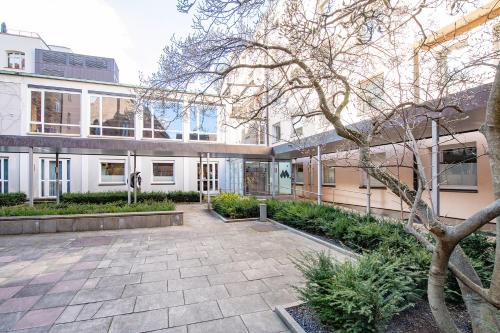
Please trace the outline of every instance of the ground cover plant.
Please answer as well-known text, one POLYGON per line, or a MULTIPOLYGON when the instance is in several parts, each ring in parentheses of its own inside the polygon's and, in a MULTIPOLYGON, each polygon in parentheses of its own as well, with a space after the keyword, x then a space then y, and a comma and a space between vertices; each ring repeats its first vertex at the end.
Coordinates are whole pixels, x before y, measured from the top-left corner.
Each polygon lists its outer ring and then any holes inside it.
POLYGON ((244 197, 237 194, 231 193, 222 193, 212 198, 212 207, 216 212, 225 217, 230 219, 253 218, 259 216, 259 209, 258 205, 263 202, 261 202, 254 197, 250 196, 246 196, 244 197))
POLYGON ((0 216, 31 216, 54 215, 88 214, 105 213, 118 213, 135 212, 158 211, 170 211, 175 210, 175 204, 172 202, 167 200, 159 202, 149 201, 128 205, 124 205, 120 203, 90 204, 76 204, 60 203, 62 204, 47 203, 37 204, 32 207, 24 205, 0 207, 0 216))
MULTIPOLYGON (((127 191, 111 191, 109 192, 97 192, 75 193, 65 193, 61 195, 61 202, 64 203, 99 204, 104 203, 123 202, 127 202, 128 195, 127 191)), ((199 202, 199 192, 191 191, 173 191, 169 192, 154 191, 150 192, 141 192, 137 193, 137 202, 153 201, 160 202, 165 200, 169 200, 175 202, 199 202)), ((133 193, 131 193, 132 197, 133 199, 133 193)))
MULTIPOLYGON (((358 264, 338 264, 322 254, 298 259, 296 263, 307 279, 306 287, 298 289, 302 298, 318 315, 323 322, 339 332, 380 332, 394 315, 426 298, 429 267, 431 263, 431 253, 419 243, 415 237, 405 232, 403 225, 394 221, 370 217, 325 204, 321 205, 303 201, 280 201, 271 199, 266 201, 270 218, 292 227, 339 242, 362 256, 358 264)), ((495 244, 489 241, 484 234, 476 233, 464 239, 460 244, 481 278, 484 285, 489 286, 494 263, 495 244)), ((230 215, 236 205, 240 217, 256 217, 258 213, 258 201, 252 199, 245 201, 243 197, 233 194, 225 194, 224 197, 215 197, 213 206, 222 216, 230 215), (240 203, 244 202, 251 208, 244 215, 240 203)), ((459 285, 450 272, 447 279, 446 296, 448 304, 461 306, 463 303, 459 285)))
POLYGON ((26 194, 21 192, 14 192, 12 193, 0 193, 0 207, 3 206, 12 206, 22 204, 26 202, 26 194))

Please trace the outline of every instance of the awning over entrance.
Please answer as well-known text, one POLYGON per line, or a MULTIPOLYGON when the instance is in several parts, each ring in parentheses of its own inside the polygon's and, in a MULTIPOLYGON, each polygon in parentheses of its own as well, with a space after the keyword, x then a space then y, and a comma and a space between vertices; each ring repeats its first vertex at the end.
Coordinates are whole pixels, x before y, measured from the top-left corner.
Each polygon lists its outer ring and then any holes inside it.
POLYGON ((257 145, 231 145, 220 143, 209 143, 187 142, 135 140, 104 138, 55 137, 36 135, 21 136, 11 135, 0 135, 0 152, 15 152, 28 153, 30 147, 33 147, 34 153, 50 153, 73 154, 96 155, 119 155, 124 156, 129 151, 139 156, 198 157, 202 154, 210 153, 212 158, 222 157, 243 158, 269 159, 273 150, 269 147, 257 145))

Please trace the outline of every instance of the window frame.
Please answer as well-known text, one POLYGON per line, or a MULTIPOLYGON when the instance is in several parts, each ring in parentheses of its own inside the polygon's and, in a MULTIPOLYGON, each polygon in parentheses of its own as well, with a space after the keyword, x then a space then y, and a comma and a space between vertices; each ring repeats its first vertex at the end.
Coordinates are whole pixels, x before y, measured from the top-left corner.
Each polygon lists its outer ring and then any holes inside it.
MULTIPOLYGON (((446 145, 442 145, 439 150, 439 186, 440 190, 449 191, 469 191, 476 192, 478 189, 479 180, 478 165, 477 145, 474 141, 474 143, 456 144, 446 145), (475 179, 476 185, 466 185, 458 184, 460 185, 452 184, 453 185, 444 184, 441 179, 444 169, 443 165, 454 165, 452 164, 447 164, 443 163, 444 157, 444 152, 446 151, 460 149, 467 149, 472 147, 475 151, 476 165, 475 179)), ((457 164, 464 164, 462 162, 457 164)))
POLYGON ((151 185, 175 185, 176 181, 176 164, 174 160, 154 160, 152 161, 151 162, 151 185), (154 164, 157 163, 168 164, 172 164, 172 181, 155 181, 154 168, 154 164))
POLYGON ((273 133, 273 143, 276 143, 281 141, 281 124, 282 123, 278 122, 272 125, 273 133))
POLYGON ((336 172, 335 167, 333 161, 323 161, 322 165, 321 176, 322 185, 329 186, 335 186, 336 184, 336 172), (333 182, 325 182, 325 177, 326 171, 325 173, 325 168, 331 168, 333 171, 333 182))
POLYGON ((9 193, 9 157, 1 156, 0 157, 0 193, 9 193), (7 170, 7 176, 6 178, 5 170, 7 170))
MULTIPOLYGON (((156 140, 179 141, 183 141, 185 133, 184 132, 184 116, 180 117, 181 123, 181 130, 167 130, 165 131, 173 132, 177 134, 181 134, 181 139, 175 138, 171 138, 155 137, 155 132, 161 132, 155 129, 156 109, 148 105, 148 107, 151 113, 151 125, 149 128, 144 126, 144 108, 142 111, 142 126, 143 124, 142 133, 142 138, 148 140, 156 140), (145 130, 151 132, 151 137, 145 137, 144 134, 145 130)), ((180 108, 184 109, 183 101, 175 100, 167 101, 167 103, 177 103, 180 108)))
POLYGON ((29 117, 28 134, 37 135, 64 136, 76 137, 81 136, 82 130, 82 117, 84 113, 83 104, 83 97, 81 92, 75 92, 64 90, 47 89, 33 88, 28 88, 29 98, 29 117), (78 124, 67 124, 49 123, 45 123, 45 92, 53 93, 57 93, 75 95, 80 95, 80 118, 78 124), (40 121, 32 121, 32 92, 40 92, 40 121), (45 126, 61 126, 74 127, 79 128, 79 133, 71 134, 73 133, 45 133, 45 126), (39 132, 32 131, 32 125, 38 126, 39 124, 41 127, 41 131, 39 132))
POLYGON ((8 50, 6 51, 7 55, 7 68, 10 69, 19 70, 24 71, 26 68, 25 60, 26 58, 26 53, 21 51, 12 50, 8 50), (13 67, 10 66, 11 62, 11 55, 16 55, 20 58, 21 68, 17 68, 13 67))
POLYGON ((358 116, 362 116, 365 115, 373 109, 372 105, 374 105, 373 100, 383 101, 383 99, 377 97, 377 93, 372 92, 367 89, 369 85, 374 85, 378 89, 380 89, 384 94, 385 78, 385 74, 382 72, 368 78, 364 80, 359 81, 357 85, 361 96, 358 98, 360 106, 358 109, 358 116), (382 83, 381 86, 376 84, 376 80, 378 80, 380 79, 382 83), (373 95, 369 102, 368 101, 367 94, 373 95))
POLYGON ((135 111, 134 113, 134 123, 133 127, 123 127, 107 126, 103 126, 103 98, 126 99, 134 101, 134 98, 130 97, 122 96, 110 95, 88 94, 89 107, 88 118, 89 123, 88 127, 89 131, 89 136, 92 137, 117 138, 120 139, 135 139, 137 132, 137 119, 135 111), (99 125, 92 125, 91 100, 94 96, 95 97, 99 98, 99 125), (133 136, 121 136, 107 135, 103 135, 103 129, 124 130, 133 131, 133 136), (99 134, 90 134, 92 128, 99 130, 99 134))
POLYGON ((219 138, 218 131, 219 133, 219 115, 221 106, 214 104, 191 104, 189 112, 189 129, 188 140, 196 142, 217 142, 219 138), (204 107, 214 107, 216 112, 216 132, 200 132, 199 127, 200 129, 200 110, 199 106, 204 107), (193 108, 196 107, 196 131, 193 131, 191 127, 193 108), (210 135, 214 135, 216 139, 212 140, 208 139, 209 140, 200 140, 200 135, 208 135, 210 138, 210 135), (196 139, 191 138, 192 135, 196 135, 196 139))
POLYGON ((98 167, 99 181, 98 185, 101 186, 126 185, 128 177, 127 175, 127 171, 128 173, 126 161, 123 159, 101 159, 103 160, 99 160, 98 167), (124 174, 123 176, 124 178, 122 182, 110 182, 104 181, 103 182, 101 170, 102 172, 102 164, 105 163, 119 163, 124 165, 124 174))
POLYGON ((303 185, 304 183, 304 178, 305 174, 304 169, 304 163, 295 163, 293 164, 294 176, 294 183, 299 185, 303 185), (302 181, 297 181, 297 176, 299 172, 298 173, 298 168, 299 164, 302 168, 302 181))

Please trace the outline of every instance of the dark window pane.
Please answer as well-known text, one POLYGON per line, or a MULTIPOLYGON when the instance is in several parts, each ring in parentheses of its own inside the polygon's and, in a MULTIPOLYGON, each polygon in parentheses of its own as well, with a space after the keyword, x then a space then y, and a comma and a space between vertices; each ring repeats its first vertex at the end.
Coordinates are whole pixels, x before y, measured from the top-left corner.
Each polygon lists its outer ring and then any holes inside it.
POLYGON ((101 181, 106 182, 121 183, 125 181, 125 164, 122 162, 101 162, 101 181))
POLYGON ((44 122, 54 124, 71 124, 78 125, 80 122, 80 115, 81 111, 80 102, 80 95, 76 94, 45 92, 44 95, 44 122))
POLYGON ((37 91, 32 91, 31 94, 31 121, 34 122, 40 122, 41 120, 41 92, 37 91))

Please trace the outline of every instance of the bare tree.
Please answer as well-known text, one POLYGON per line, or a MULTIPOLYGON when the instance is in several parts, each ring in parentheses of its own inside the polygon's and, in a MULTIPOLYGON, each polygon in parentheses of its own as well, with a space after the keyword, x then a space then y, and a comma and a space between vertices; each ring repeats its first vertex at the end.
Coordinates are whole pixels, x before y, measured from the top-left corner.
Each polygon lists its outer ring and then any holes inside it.
POLYGON ((444 35, 436 30, 445 18, 458 18, 479 5, 477 1, 444 0, 412 1, 363 0, 359 1, 241 0, 179 0, 178 7, 181 11, 194 11, 194 33, 182 40, 174 40, 164 51, 158 72, 150 78, 149 83, 155 91, 180 91, 195 87, 200 93, 215 92, 221 100, 234 104, 232 117, 240 124, 268 118, 271 110, 297 120, 321 117, 327 120, 338 134, 359 150, 359 167, 383 184, 409 207, 411 212, 405 230, 413 235, 433 254, 428 283, 428 298, 434 316, 442 332, 459 332, 445 304, 444 291, 447 269, 451 270, 457 279, 475 332, 488 332, 500 330, 496 316, 500 305, 500 253, 497 245, 495 269, 490 289, 486 289, 458 243, 466 237, 500 215, 499 184, 499 94, 498 53, 485 45, 491 42, 492 35, 480 30, 470 38, 477 46, 469 45, 467 54, 461 53, 468 40, 452 34, 444 35), (484 133, 488 140, 497 200, 480 210, 458 225, 452 226, 444 224, 424 198, 429 189, 429 182, 424 171, 418 142, 431 120, 441 118, 440 126, 443 132, 453 137, 453 122, 444 119, 466 117, 463 106, 475 96, 461 93, 472 87, 493 81, 487 109, 488 115, 484 133), (381 144, 401 145, 412 152, 417 161, 418 186, 414 188, 371 159, 371 146, 381 144), (413 227, 417 218, 425 226, 425 230, 413 227), (446 62, 458 51, 453 63, 446 62), (427 239, 426 232, 432 233, 433 241, 427 239), (384 76, 375 75, 382 68, 384 76))

